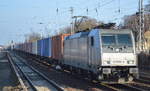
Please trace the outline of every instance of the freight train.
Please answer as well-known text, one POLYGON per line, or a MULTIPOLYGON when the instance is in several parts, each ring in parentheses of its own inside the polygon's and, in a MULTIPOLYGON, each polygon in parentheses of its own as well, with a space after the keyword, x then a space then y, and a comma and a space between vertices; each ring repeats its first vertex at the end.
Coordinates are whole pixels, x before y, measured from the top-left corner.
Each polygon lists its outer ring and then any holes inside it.
POLYGON ((21 51, 36 55, 45 57, 49 57, 51 59, 56 62, 50 62, 60 66, 62 70, 69 70, 69 71, 77 74, 84 75, 93 79, 95 79, 101 81, 115 81, 122 82, 122 81, 126 82, 131 81, 135 78, 138 78, 138 65, 137 58, 135 50, 135 43, 133 34, 131 30, 125 29, 121 30, 103 29, 93 29, 87 32, 79 32, 71 35, 69 34, 63 34, 47 38, 42 39, 31 43, 26 43, 18 44, 14 45, 14 49, 18 51, 21 51))

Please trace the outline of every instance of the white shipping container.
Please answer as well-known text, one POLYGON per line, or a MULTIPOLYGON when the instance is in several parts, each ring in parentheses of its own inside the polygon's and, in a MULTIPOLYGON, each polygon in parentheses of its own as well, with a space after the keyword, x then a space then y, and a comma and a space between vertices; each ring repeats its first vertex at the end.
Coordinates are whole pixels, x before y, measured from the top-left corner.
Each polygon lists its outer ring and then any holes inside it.
POLYGON ((33 42, 32 43, 32 54, 38 55, 37 54, 37 41, 33 42))

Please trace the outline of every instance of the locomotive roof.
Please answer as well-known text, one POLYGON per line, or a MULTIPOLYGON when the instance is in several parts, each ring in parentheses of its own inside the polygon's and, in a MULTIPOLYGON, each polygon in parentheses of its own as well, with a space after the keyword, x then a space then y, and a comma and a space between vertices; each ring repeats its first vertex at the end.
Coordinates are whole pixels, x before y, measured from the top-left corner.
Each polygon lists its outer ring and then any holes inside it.
POLYGON ((116 34, 121 33, 119 34, 127 33, 131 33, 133 31, 129 29, 100 29, 100 30, 102 34, 105 33, 115 33, 113 34, 118 33, 116 34))
POLYGON ((106 34, 107 33, 114 34, 118 34, 131 33, 132 30, 128 29, 93 29, 90 31, 86 32, 79 32, 72 35, 66 37, 65 39, 71 39, 75 38, 84 37, 88 36, 90 32, 94 30, 99 30, 101 34, 106 34))
POLYGON ((66 37, 65 39, 71 39, 79 37, 83 37, 88 36, 88 34, 91 32, 78 32, 80 33, 76 33, 72 35, 66 37))

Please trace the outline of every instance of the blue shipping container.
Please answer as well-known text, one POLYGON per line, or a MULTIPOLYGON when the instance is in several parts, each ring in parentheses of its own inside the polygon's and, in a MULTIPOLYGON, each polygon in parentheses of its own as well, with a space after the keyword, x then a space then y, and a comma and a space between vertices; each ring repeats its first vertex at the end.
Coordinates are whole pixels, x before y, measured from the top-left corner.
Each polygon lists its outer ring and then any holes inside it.
POLYGON ((38 40, 37 43, 37 54, 41 56, 42 56, 42 40, 38 40))
POLYGON ((37 43, 37 51, 38 55, 47 57, 51 57, 51 52, 52 54, 51 49, 51 38, 44 38, 46 39, 38 40, 37 43))
POLYGON ((49 57, 51 57, 51 38, 46 38, 44 39, 43 40, 43 45, 42 56, 49 57))

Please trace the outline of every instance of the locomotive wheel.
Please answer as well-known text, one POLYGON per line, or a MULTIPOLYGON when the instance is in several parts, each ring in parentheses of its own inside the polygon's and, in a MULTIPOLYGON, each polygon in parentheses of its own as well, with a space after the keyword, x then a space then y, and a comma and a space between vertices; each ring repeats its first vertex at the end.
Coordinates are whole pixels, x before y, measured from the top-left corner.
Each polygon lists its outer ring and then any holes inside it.
POLYGON ((125 82, 125 78, 119 78, 118 81, 118 83, 124 83, 125 82))
POLYGON ((133 81, 133 77, 131 76, 129 76, 128 79, 129 82, 132 82, 133 81))
POLYGON ((104 79, 103 75, 98 75, 98 79, 99 81, 104 79))

